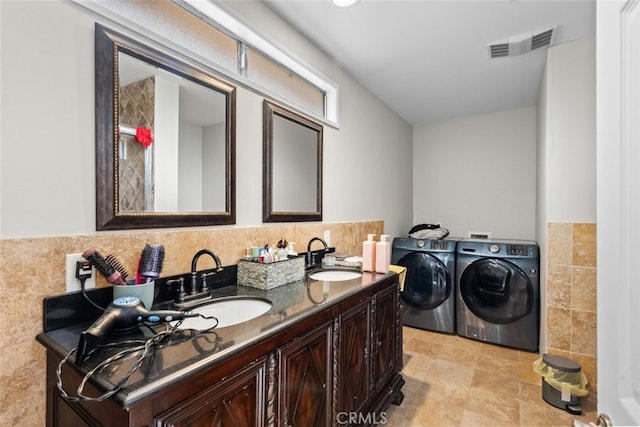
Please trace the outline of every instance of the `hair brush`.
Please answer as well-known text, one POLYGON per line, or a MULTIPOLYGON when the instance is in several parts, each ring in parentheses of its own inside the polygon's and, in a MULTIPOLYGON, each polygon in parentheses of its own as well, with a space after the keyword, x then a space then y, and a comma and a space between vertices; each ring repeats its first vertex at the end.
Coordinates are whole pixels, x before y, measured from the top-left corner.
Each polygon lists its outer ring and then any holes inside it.
POLYGON ((105 260, 106 259, 93 248, 87 250, 82 253, 82 256, 89 261, 90 261, 93 266, 106 278, 109 283, 120 285, 126 285, 126 283, 122 276, 121 272, 117 271, 114 267, 105 260))
POLYGON ((139 275, 143 277, 145 282, 150 282, 158 278, 162 269, 165 254, 164 247, 161 245, 156 244, 152 245, 147 244, 145 247, 140 260, 139 267, 139 275))
POLYGON ((128 271, 126 270, 122 264, 114 255, 111 254, 106 256, 105 260, 107 264, 111 266, 115 271, 120 273, 121 277, 122 280, 126 282, 127 278, 129 275, 128 271))

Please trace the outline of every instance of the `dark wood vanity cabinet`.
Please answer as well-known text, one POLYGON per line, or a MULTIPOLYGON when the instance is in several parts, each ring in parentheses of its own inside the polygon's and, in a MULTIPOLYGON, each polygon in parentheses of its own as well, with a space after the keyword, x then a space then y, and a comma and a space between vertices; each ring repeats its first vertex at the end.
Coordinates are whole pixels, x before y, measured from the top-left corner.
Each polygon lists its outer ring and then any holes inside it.
POLYGON ((374 391, 380 390, 401 368, 402 361, 398 358, 401 357, 402 330, 398 310, 398 295, 396 289, 389 289, 378 293, 373 298, 372 303, 375 322, 372 330, 373 340, 374 372, 374 391))
MULTIPOLYGON (((295 323, 241 351, 199 372, 149 395, 124 408, 112 399, 98 403, 78 403, 65 400, 56 388, 56 370, 60 357, 49 350, 47 354, 48 374, 47 425, 52 426, 80 425, 97 426, 248 426, 293 426, 316 427, 374 424, 378 416, 391 403, 399 404, 403 397, 401 389, 404 381, 400 375, 402 356, 399 293, 395 275, 378 281, 349 297, 295 323), (353 418, 353 414, 364 414, 360 417, 353 418)), ((82 376, 70 366, 64 366, 62 373, 65 389, 74 390, 82 376)))
POLYGON ((154 426, 159 427, 213 426, 263 426, 265 422, 265 412, 264 389, 266 366, 266 359, 262 359, 215 385, 201 392, 183 404, 177 405, 154 418, 154 426))
POLYGON ((371 301, 367 298, 343 314, 338 316, 335 321, 337 358, 335 377, 338 396, 337 400, 338 404, 337 413, 353 413, 359 411, 369 400, 371 393, 371 341, 370 337, 372 332, 371 323, 371 301))
POLYGON ((331 371, 332 351, 331 342, 332 330, 331 323, 327 323, 312 330, 293 342, 282 347, 278 352, 280 363, 280 376, 278 384, 279 396, 279 425, 286 426, 294 426, 317 427, 330 426, 332 410, 331 405, 331 371))

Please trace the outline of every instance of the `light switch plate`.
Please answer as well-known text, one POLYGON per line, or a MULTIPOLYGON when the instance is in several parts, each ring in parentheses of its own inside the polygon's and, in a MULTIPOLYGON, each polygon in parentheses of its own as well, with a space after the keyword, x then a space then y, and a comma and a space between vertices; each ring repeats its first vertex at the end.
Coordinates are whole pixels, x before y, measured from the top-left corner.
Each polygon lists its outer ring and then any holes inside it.
MULTIPOLYGON (((81 287, 80 280, 75 277, 76 261, 88 261, 82 256, 81 252, 76 254, 66 254, 66 292, 73 292, 80 291, 81 287)), ((85 289, 95 288, 95 268, 92 267, 92 276, 85 281, 85 289)))

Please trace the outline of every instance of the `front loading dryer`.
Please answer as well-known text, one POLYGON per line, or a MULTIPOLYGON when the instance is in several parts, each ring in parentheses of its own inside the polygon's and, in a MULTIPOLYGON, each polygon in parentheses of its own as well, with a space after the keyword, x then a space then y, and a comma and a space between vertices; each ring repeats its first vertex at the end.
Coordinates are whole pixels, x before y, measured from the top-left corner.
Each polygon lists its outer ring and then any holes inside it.
POLYGON ((403 325, 428 330, 446 333, 455 334, 455 298, 455 256, 456 240, 450 239, 434 239, 394 238, 392 246, 392 264, 403 266, 407 268, 404 286, 400 294, 403 325))
POLYGON ((457 334, 464 337, 537 353, 539 348, 540 314, 539 253, 537 244, 532 241, 502 240, 483 240, 463 239, 458 242, 456 260, 457 282, 457 334))

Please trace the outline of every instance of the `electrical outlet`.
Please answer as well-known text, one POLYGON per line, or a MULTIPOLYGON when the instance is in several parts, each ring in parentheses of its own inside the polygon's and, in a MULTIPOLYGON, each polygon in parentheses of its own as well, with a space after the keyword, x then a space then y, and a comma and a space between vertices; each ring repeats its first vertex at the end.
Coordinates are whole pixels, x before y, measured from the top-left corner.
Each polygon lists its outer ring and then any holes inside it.
POLYGON ((324 232, 323 239, 327 245, 328 246, 330 247, 331 245, 331 239, 330 230, 325 230, 324 232))
MULTIPOLYGON (((81 252, 76 254, 66 254, 66 291, 71 292, 80 291, 81 287, 80 280, 76 278, 76 262, 81 261, 81 262, 88 261, 82 256, 81 252)), ((95 288, 95 268, 92 267, 92 273, 90 278, 85 281, 85 289, 95 288)))

